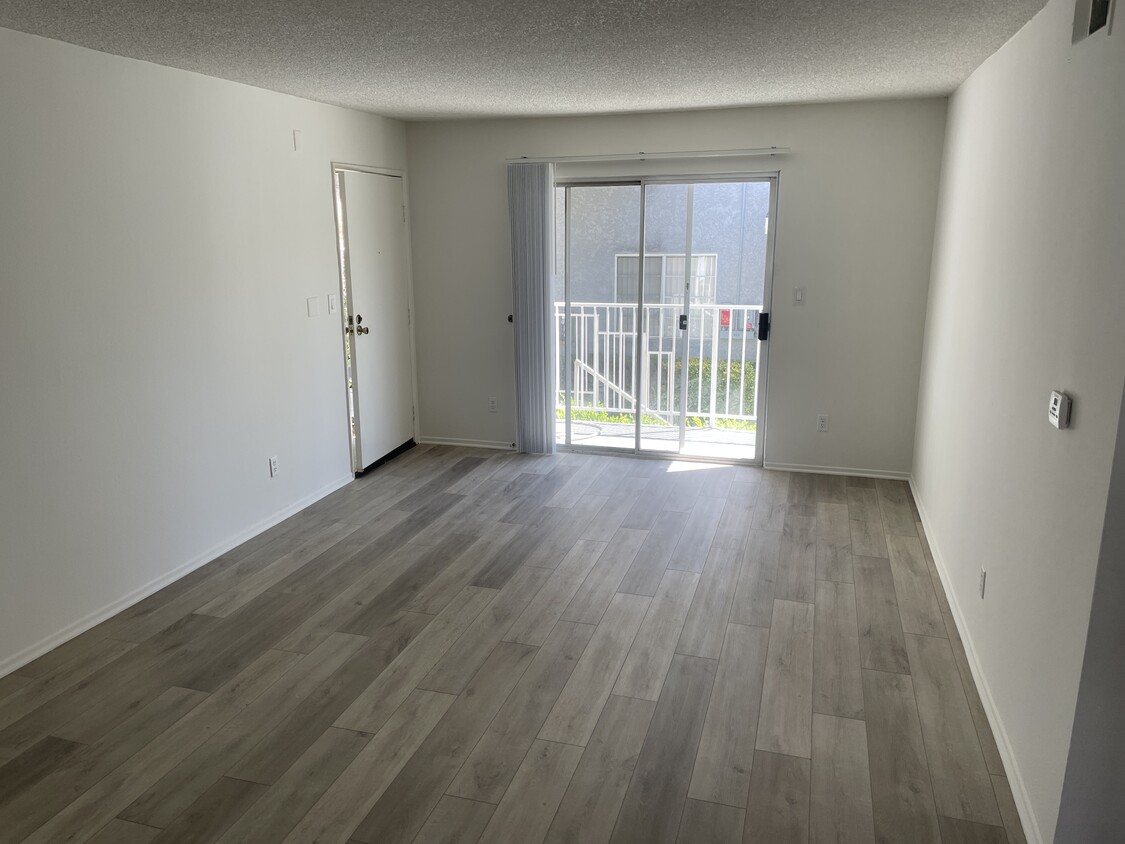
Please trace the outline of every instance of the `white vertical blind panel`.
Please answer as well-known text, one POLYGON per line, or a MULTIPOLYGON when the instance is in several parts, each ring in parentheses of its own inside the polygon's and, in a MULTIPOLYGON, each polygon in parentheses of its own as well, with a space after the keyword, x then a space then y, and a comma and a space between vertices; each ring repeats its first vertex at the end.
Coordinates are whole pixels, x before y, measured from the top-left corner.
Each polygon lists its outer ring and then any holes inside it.
POLYGON ((525 453, 551 453, 555 451, 554 322, 552 318, 551 287, 551 264, 553 229, 553 164, 515 164, 508 165, 508 180, 512 251, 517 419, 517 449, 525 453))

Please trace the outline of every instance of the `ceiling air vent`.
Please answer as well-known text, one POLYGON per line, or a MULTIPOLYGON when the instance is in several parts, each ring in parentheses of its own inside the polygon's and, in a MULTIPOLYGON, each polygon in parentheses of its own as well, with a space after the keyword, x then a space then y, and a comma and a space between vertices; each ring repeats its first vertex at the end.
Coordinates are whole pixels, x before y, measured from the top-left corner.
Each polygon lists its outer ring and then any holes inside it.
POLYGON ((1113 19, 1116 0, 1077 0, 1076 4, 1072 43, 1077 43, 1099 31, 1105 29, 1108 35, 1113 19))

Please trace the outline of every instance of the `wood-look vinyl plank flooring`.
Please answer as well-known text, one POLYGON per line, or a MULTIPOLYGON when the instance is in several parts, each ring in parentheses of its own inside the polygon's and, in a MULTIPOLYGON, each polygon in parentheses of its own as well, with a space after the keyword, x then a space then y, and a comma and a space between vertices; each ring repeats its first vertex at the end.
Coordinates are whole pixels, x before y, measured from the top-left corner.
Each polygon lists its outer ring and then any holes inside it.
POLYGON ((416 447, 0 680, 0 839, 4 842, 433 842, 879 842, 1024 842, 1011 792, 909 489, 901 482, 574 453, 541 457, 431 444, 416 447))

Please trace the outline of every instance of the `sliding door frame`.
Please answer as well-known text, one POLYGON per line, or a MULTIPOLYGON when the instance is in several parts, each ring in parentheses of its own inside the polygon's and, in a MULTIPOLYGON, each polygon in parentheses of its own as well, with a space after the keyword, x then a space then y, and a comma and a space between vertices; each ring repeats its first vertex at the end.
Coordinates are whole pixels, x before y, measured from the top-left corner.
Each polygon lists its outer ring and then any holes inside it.
MULTIPOLYGON (((755 406, 756 419, 755 456, 751 459, 688 455, 682 453, 685 436, 686 413, 681 411, 679 449, 675 451, 642 450, 642 390, 648 386, 644 382, 643 351, 646 334, 643 317, 644 300, 646 189, 648 185, 766 182, 770 184, 763 290, 762 312, 772 313, 773 288, 780 179, 780 170, 615 177, 566 177, 556 179, 554 187, 566 189, 564 209, 564 327, 569 329, 571 318, 570 187, 636 187, 640 188, 639 207, 637 312, 635 329, 633 387, 636 396, 634 410, 635 420, 633 449, 571 444, 571 397, 570 356, 573 340, 570 330, 566 331, 565 400, 565 429, 567 442, 556 447, 569 451, 740 465, 763 467, 766 437, 768 361, 773 334, 772 319, 769 339, 760 342, 755 370, 755 406)), ((687 255, 691 254, 691 228, 687 233, 687 255)), ((684 311, 689 312, 690 303, 686 293, 684 311)), ((686 391, 681 388, 680 401, 686 401, 686 391)), ((685 268, 690 280, 690 256, 685 268)), ((684 365, 681 378, 686 378, 688 368, 684 365)))

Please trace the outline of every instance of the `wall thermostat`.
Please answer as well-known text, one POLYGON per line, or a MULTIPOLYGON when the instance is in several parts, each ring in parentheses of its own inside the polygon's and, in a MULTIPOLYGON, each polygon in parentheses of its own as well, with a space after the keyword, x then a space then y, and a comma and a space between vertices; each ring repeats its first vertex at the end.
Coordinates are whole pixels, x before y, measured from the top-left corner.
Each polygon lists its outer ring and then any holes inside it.
POLYGON ((1071 412, 1071 398, 1065 393, 1058 391, 1053 391, 1051 394, 1048 417, 1051 424, 1058 429, 1063 429, 1069 427, 1071 412))

